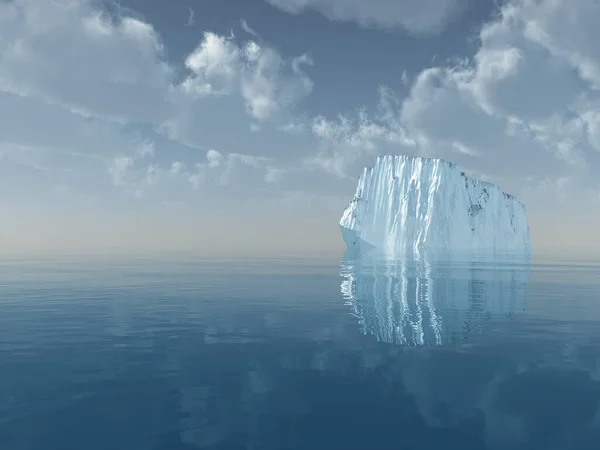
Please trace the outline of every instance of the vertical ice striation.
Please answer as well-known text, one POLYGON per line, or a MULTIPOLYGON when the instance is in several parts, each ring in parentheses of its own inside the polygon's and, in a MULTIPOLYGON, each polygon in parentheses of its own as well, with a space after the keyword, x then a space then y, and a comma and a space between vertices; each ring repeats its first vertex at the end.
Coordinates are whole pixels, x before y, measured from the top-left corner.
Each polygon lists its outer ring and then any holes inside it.
POLYGON ((344 212, 340 222, 343 237, 349 249, 364 250, 374 248, 388 255, 418 253, 424 249, 452 252, 471 251, 510 253, 530 253, 531 247, 525 206, 513 196, 504 192, 496 185, 469 177, 456 165, 440 159, 404 156, 385 156, 378 158, 374 168, 365 168, 359 180, 355 196, 344 212))

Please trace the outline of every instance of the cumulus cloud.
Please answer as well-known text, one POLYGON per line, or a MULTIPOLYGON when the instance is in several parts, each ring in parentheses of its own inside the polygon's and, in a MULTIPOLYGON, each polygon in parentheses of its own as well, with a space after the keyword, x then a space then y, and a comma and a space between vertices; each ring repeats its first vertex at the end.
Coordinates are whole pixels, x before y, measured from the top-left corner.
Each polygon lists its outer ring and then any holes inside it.
POLYGON ((562 8, 565 2, 517 0, 509 3, 503 7, 498 18, 483 27, 480 34, 480 47, 471 63, 461 67, 435 69, 422 73, 413 88, 403 110, 403 119, 418 128, 445 140, 450 138, 468 146, 486 151, 486 145, 477 135, 484 139, 497 155, 514 155, 515 160, 526 161, 539 156, 538 149, 550 151, 555 157, 573 166, 581 168, 586 167, 589 153, 594 147, 594 119, 586 121, 594 115, 591 111, 598 98, 594 82, 594 54, 588 41, 595 38, 595 27, 588 28, 582 17, 593 12, 595 2, 584 0, 570 3, 568 12, 562 8), (563 17, 568 17, 582 48, 570 47, 571 37, 562 27, 563 17), (453 121, 457 119, 472 127, 469 131, 453 121), (444 101, 446 110, 439 108, 444 101))
POLYGON ((298 14, 307 9, 315 10, 332 20, 339 21, 353 21, 364 27, 376 27, 388 29, 399 28, 414 34, 438 34, 446 27, 448 23, 459 16, 468 6, 469 1, 449 0, 424 0, 414 1, 372 0, 368 1, 360 0, 265 0, 269 3, 289 13, 298 14))
MULTIPOLYGON (((57 0, 50 2, 35 0, 0 2, 0 108, 4 119, 0 127, 0 140, 5 170, 13 166, 39 171, 65 171, 64 175, 43 179, 58 186, 82 185, 82 189, 97 190, 105 183, 142 198, 148 191, 172 182, 191 188, 198 187, 198 180, 212 180, 222 187, 254 180, 269 184, 281 180, 284 172, 272 161, 254 160, 242 155, 243 151, 223 152, 209 151, 205 162, 175 141, 189 129, 198 129, 198 123, 192 120, 197 112, 211 111, 215 101, 228 98, 220 109, 229 119, 238 108, 244 114, 244 105, 250 120, 266 121, 276 115, 285 119, 285 110, 310 93, 313 84, 301 68, 313 62, 306 56, 286 59, 266 44, 236 41, 234 37, 205 32, 197 48, 181 63, 188 72, 179 81, 175 61, 168 61, 163 42, 153 26, 139 18, 109 13, 92 1, 57 0), (139 124, 147 124, 175 140, 155 145, 150 128, 139 129, 139 124), (177 161, 168 153, 180 148, 177 161), (222 172, 218 176, 213 173, 219 167, 222 172), (243 180, 247 174, 253 180, 243 180)), ((194 148, 202 148, 202 137, 192 143, 194 148)), ((219 127, 221 135, 229 124, 222 122, 219 127)))
POLYGON ((590 169, 597 162, 595 153, 598 148, 598 94, 596 90, 596 62, 600 60, 593 42, 597 33, 586 18, 599 7, 592 1, 569 2, 568 12, 564 2, 516 0, 505 3, 495 18, 483 26, 479 34, 479 47, 473 58, 424 69, 414 77, 407 98, 400 99, 389 89, 381 90, 379 113, 371 116, 360 114, 358 120, 351 121, 344 117, 335 121, 319 118, 313 122, 313 131, 322 140, 323 146, 314 160, 320 167, 338 175, 349 169, 356 174, 352 164, 366 154, 371 159, 385 148, 385 141, 403 142, 392 153, 411 153, 448 158, 489 179, 503 182, 507 189, 520 192, 528 178, 535 184, 549 177, 555 181, 564 177, 589 177, 590 169), (570 29, 577 29, 574 39, 582 45, 575 48, 564 25, 568 21, 570 29))
POLYGON ((206 31, 199 45, 183 62, 190 74, 180 85, 175 78, 175 64, 167 60, 163 42, 152 25, 135 17, 110 15, 91 1, 58 0, 54 1, 18 0, 0 3, 0 50, 3 56, 0 62, 0 89, 6 92, 38 98, 64 106, 87 116, 101 117, 124 122, 146 122, 161 124, 190 102, 189 93, 195 98, 207 95, 240 94, 245 101, 249 114, 263 120, 300 100, 312 91, 312 83, 301 66, 313 63, 307 56, 286 60, 273 49, 253 42, 239 43, 233 38, 206 31))
POLYGON ((302 70, 302 65, 311 65, 312 61, 308 56, 304 55, 287 62, 275 50, 260 45, 253 41, 246 42, 243 46, 239 46, 232 37, 220 36, 207 31, 202 42, 188 57, 185 64, 192 73, 183 83, 184 89, 199 96, 211 94, 220 95, 229 94, 237 90, 243 97, 248 113, 257 120, 266 120, 310 94, 312 90, 312 82, 302 70))
POLYGON ((575 2, 548 1, 542 2, 531 0, 522 0, 504 9, 504 20, 512 20, 523 28, 523 33, 528 40, 547 50, 558 59, 565 61, 577 71, 582 80, 589 82, 596 88, 600 87, 600 52, 597 43, 600 36, 595 19, 600 13, 600 5, 595 0, 579 0, 575 2))
POLYGON ((60 0, 51 1, 18 0, 0 3, 0 89, 6 92, 35 97, 60 104, 89 116, 100 116, 118 120, 160 121, 170 112, 169 87, 172 76, 172 67, 165 61, 162 41, 152 26, 132 17, 112 17, 93 6, 92 2, 60 0))
POLYGON ((185 65, 193 74, 183 82, 183 88, 200 96, 211 94, 228 94, 234 89, 234 85, 237 81, 238 71, 241 64, 241 52, 232 37, 221 36, 211 32, 206 32, 200 44, 186 59, 185 65))
POLYGON ((307 166, 312 167, 318 167, 338 177, 356 176, 358 169, 368 161, 392 148, 397 152, 409 153, 414 150, 415 142, 410 140, 405 134, 402 128, 394 129, 379 120, 371 120, 364 111, 359 111, 356 120, 341 115, 335 120, 329 120, 323 117, 317 117, 312 122, 312 133, 320 139, 320 150, 316 156, 307 160, 307 166))

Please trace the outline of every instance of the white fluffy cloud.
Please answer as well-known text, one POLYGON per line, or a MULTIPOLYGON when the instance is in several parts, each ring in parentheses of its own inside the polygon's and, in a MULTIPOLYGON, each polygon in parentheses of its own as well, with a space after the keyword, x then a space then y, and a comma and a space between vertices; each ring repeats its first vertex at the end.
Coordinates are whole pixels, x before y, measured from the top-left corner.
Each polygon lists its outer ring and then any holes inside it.
POLYGON ((257 120, 267 120, 311 93, 312 89, 312 82, 302 70, 302 64, 312 64, 312 60, 305 55, 293 59, 288 63, 274 50, 260 45, 253 41, 246 42, 243 46, 238 46, 232 37, 220 36, 207 31, 201 44, 188 56, 185 65, 192 73, 183 83, 183 89, 202 97, 209 94, 222 95, 238 91, 243 97, 248 113, 257 120))
POLYGON ((509 7, 505 8, 504 13, 505 21, 514 21, 518 26, 522 27, 524 36, 531 42, 535 43, 546 49, 554 56, 569 63, 578 73, 581 78, 590 83, 596 88, 600 88, 600 50, 597 43, 600 38, 600 30, 598 30, 596 18, 600 15, 600 4, 594 0, 580 0, 572 2, 553 0, 548 0, 541 2, 530 0, 522 0, 509 7))
POLYGON ((21 95, 39 98, 65 106, 89 116, 101 116, 117 120, 160 121, 170 113, 169 88, 172 76, 172 68, 164 59, 162 42, 151 25, 130 17, 112 17, 93 6, 93 2, 65 0, 44 1, 32 0, 17 0, 0 4, 0 89, 21 95))
POLYGON ((0 3, 0 110, 3 119, 0 128, 0 141, 5 169, 13 166, 24 170, 65 172, 43 180, 58 186, 78 185, 77 190, 98 191, 112 186, 140 198, 176 182, 182 188, 201 190, 209 180, 223 187, 254 181, 265 184, 280 181, 284 172, 270 160, 241 155, 245 149, 239 147, 210 152, 206 158, 193 149, 203 147, 207 129, 214 134, 231 135, 232 128, 239 125, 227 121, 241 111, 240 124, 245 110, 249 121, 286 120, 286 110, 311 92, 313 83, 303 71, 303 65, 313 64, 307 56, 287 59, 265 44, 237 41, 234 37, 205 32, 195 50, 182 62, 169 61, 162 40, 152 25, 137 18, 110 14, 98 3, 86 0, 16 0, 0 3), (176 140, 189 134, 191 130, 201 130, 200 136, 192 135, 192 149, 178 144, 176 140), (176 141, 156 144, 157 135, 147 134, 155 127, 176 141), (223 118, 217 126, 210 121, 211 117, 223 118), (208 116, 206 121, 195 121, 199 114, 208 116), (147 124, 142 131, 138 124, 147 124), (179 147, 178 154, 169 154, 179 147), (213 156, 220 155, 221 163, 213 156))
POLYGON ((404 148, 396 147, 395 153, 414 152, 448 158, 458 162, 474 173, 505 184, 508 189, 519 191, 526 186, 527 180, 538 184, 549 178, 577 177, 585 186, 585 178, 596 172, 599 124, 597 110, 600 98, 597 89, 596 67, 600 62, 600 54, 595 46, 597 30, 588 19, 600 7, 592 0, 566 2, 551 0, 545 1, 515 0, 504 5, 497 18, 484 25, 479 35, 480 45, 472 60, 462 60, 457 63, 425 69, 415 77, 407 97, 399 100, 388 90, 383 92, 380 103, 380 113, 370 118, 360 114, 355 124, 343 118, 337 121, 316 120, 312 131, 322 139, 323 148, 315 159, 324 169, 336 174, 342 173, 363 155, 374 155, 385 149, 385 141, 403 142, 404 148))
POLYGON ((312 122, 312 133, 320 139, 320 148, 318 154, 306 161, 307 167, 317 167, 341 178, 350 177, 354 178, 365 165, 369 165, 376 156, 383 154, 387 151, 407 153, 415 153, 416 143, 407 136, 403 127, 397 124, 388 122, 383 118, 370 119, 364 111, 359 111, 357 121, 342 115, 335 120, 329 120, 323 117, 317 117, 312 122))
POLYGON ((341 21, 353 21, 365 27, 400 28, 415 34, 436 34, 442 31, 449 22, 457 17, 467 7, 470 0, 465 1, 453 0, 301 0, 265 0, 269 3, 289 13, 297 14, 306 9, 312 9, 317 11, 332 20, 341 21))
POLYGON ((0 3, 0 89, 6 92, 38 98, 64 106, 87 116, 107 118, 124 122, 147 122, 158 124, 169 119, 191 101, 206 95, 236 94, 243 97, 250 115, 258 119, 267 119, 311 93, 312 83, 302 69, 302 65, 313 63, 306 55, 287 61, 273 49, 253 42, 237 43, 234 38, 206 32, 197 48, 185 59, 185 66, 191 73, 180 85, 175 79, 176 67, 167 60, 163 42, 152 25, 134 17, 111 15, 100 9, 96 3, 88 0, 17 0, 0 3))
POLYGON ((484 138, 490 145, 501 143, 501 147, 493 149, 496 154, 519 152, 513 160, 527 161, 535 155, 536 149, 543 148, 569 164, 581 168, 587 164, 587 155, 595 148, 594 135, 594 108, 598 100, 593 67, 600 61, 591 44, 597 33, 583 17, 599 8, 592 0, 569 2, 565 11, 566 2, 515 0, 502 8, 500 18, 484 26, 480 34, 481 44, 472 64, 462 67, 456 67, 437 74, 438 78, 422 75, 413 88, 410 99, 403 110, 404 120, 415 122, 420 129, 428 128, 429 134, 447 132, 446 140, 456 129, 461 136, 454 136, 458 142, 486 151, 486 145, 479 140, 470 143, 469 139, 485 132, 484 138), (433 96, 455 96, 446 106, 456 113, 452 115, 472 127, 472 131, 460 129, 460 125, 447 120, 453 116, 446 113, 446 121, 438 120, 430 115, 439 112, 439 98, 432 102, 433 96), (572 31, 581 47, 568 46, 572 41, 572 31), (571 21, 568 34, 562 25, 565 21, 571 21))

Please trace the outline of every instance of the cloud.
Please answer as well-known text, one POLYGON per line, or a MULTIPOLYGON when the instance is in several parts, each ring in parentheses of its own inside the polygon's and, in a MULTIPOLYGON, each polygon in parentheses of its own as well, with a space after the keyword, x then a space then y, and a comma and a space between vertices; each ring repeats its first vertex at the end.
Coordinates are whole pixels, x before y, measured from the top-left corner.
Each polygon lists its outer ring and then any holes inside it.
POLYGON ((539 181, 545 176, 555 180, 565 177, 589 178, 590 168, 597 163, 597 150, 600 142, 597 110, 599 98, 595 86, 595 68, 600 56, 592 44, 597 33, 583 17, 593 13, 598 6, 592 1, 584 0, 569 3, 569 11, 563 10, 561 2, 538 2, 526 0, 516 0, 503 5, 496 18, 483 26, 479 35, 479 46, 474 57, 424 69, 413 78, 408 97, 402 98, 389 89, 381 89, 378 114, 359 113, 358 120, 352 121, 345 116, 337 120, 318 118, 313 122, 313 131, 322 141, 321 149, 313 162, 325 170, 340 175, 358 172, 352 164, 367 155, 371 161, 374 155, 390 148, 385 145, 390 142, 403 142, 392 153, 411 152, 450 159, 489 179, 503 182, 507 189, 519 192, 526 186, 526 176, 539 181), (575 39, 582 44, 580 49, 573 47, 562 24, 561 16, 577 29, 575 39))
POLYGON ((0 89, 6 92, 38 98, 59 104, 88 116, 104 117, 116 120, 161 121, 171 112, 169 87, 173 74, 172 68, 164 59, 164 49, 161 39, 151 25, 131 17, 113 17, 92 6, 92 2, 61 0, 50 1, 17 0, 0 3, 0 89))
POLYGON ((238 78, 242 55, 240 50, 231 37, 221 36, 211 32, 205 32, 202 41, 194 51, 186 58, 185 65, 193 74, 184 81, 182 85, 185 90, 198 96, 228 94, 234 90, 238 78))
POLYGON ((81 192, 98 193, 110 182, 105 169, 115 155, 122 155, 132 156, 143 142, 138 133, 124 131, 120 125, 111 121, 89 118, 59 106, 53 105, 41 100, 0 92, 0 114, 3 118, 0 128, 0 147, 5 154, 4 168, 12 173, 8 177, 3 173, 4 181, 14 177, 21 178, 22 187, 19 193, 23 195, 36 193, 40 199, 56 186, 61 184, 76 186, 81 192), (51 171, 52 175, 40 176, 39 170, 51 171), (38 171, 37 177, 32 174, 31 170, 38 171))
POLYGON ((125 181, 127 174, 128 170, 133 166, 134 162, 133 158, 131 157, 121 155, 114 158, 111 165, 108 170, 112 177, 112 181, 115 186, 121 186, 125 185, 125 181))
POLYGON ((492 150, 495 155, 514 156, 514 160, 536 162, 543 157, 537 151, 544 148, 557 158, 575 167, 585 168, 590 150, 595 149, 594 132, 594 114, 592 110, 597 103, 598 96, 594 89, 594 55, 588 41, 596 36, 593 26, 586 33, 585 20, 577 26, 571 23, 581 44, 581 50, 568 46, 565 31, 559 24, 564 16, 576 21, 596 7, 588 0, 570 3, 569 13, 558 6, 562 2, 536 2, 525 0, 511 2, 503 7, 498 18, 483 27, 480 34, 481 45, 471 63, 444 69, 432 69, 422 73, 414 85, 403 110, 404 123, 412 123, 415 127, 443 140, 453 139, 462 144, 485 151, 492 150))
POLYGON ((151 141, 141 141, 134 149, 133 153, 129 155, 119 154, 109 160, 107 170, 115 187, 121 188, 137 197, 143 196, 145 189, 154 185, 158 180, 163 170, 151 161, 155 154, 155 144, 151 141))
POLYGON ((195 165, 194 171, 188 172, 182 170, 177 172, 187 178, 194 190, 210 189, 216 187, 241 194, 245 190, 247 195, 253 195, 255 190, 262 185, 279 183, 285 172, 272 166, 272 161, 268 158, 254 156, 236 153, 232 153, 225 155, 215 150, 209 150, 206 154, 204 160, 195 165))
POLYGON ((566 62, 578 72, 579 77, 589 83, 596 88, 600 87, 600 51, 597 45, 600 36, 595 19, 600 13, 600 5, 595 0, 580 0, 573 2, 520 0, 504 10, 506 20, 511 20, 523 28, 523 33, 527 40, 538 45, 546 50, 559 60, 566 62))
POLYGON ((260 38, 259 34, 253 29, 250 27, 245 19, 241 19, 240 21, 240 25, 243 30, 244 31, 249 34, 255 38, 260 38))
POLYGON ((195 13, 193 9, 191 8, 189 8, 189 15, 186 24, 187 27, 195 25, 195 21, 194 17, 195 13))
POLYGON ((305 126, 302 122, 292 121, 278 127, 279 130, 288 133, 293 134, 297 134, 301 133, 305 130, 305 126))
POLYGON ((413 34, 438 34, 446 27, 448 23, 457 18, 466 8, 469 3, 456 0, 432 0, 410 1, 378 0, 365 1, 361 0, 265 0, 270 4, 292 14, 299 14, 308 8, 317 11, 331 20, 340 21, 353 21, 364 27, 377 27, 387 29, 399 28, 413 34))
POLYGON ((265 120, 293 105, 312 92, 312 82, 302 70, 302 65, 313 64, 308 56, 287 60, 265 44, 259 45, 253 41, 238 43, 233 36, 228 37, 205 31, 202 41, 183 63, 190 73, 179 83, 177 62, 168 61, 162 40, 152 25, 134 17, 110 14, 91 1, 54 0, 50 2, 34 0, 16 0, 0 3, 0 50, 3 55, 0 65, 0 90, 57 104, 89 117, 98 117, 123 122, 144 122, 160 124, 171 119, 195 101, 206 95, 240 95, 244 99, 249 114, 258 119, 265 120))
POLYGON ((249 40, 242 47, 236 43, 233 37, 220 36, 207 31, 200 45, 188 56, 185 64, 192 74, 184 80, 182 85, 185 91, 200 97, 208 95, 226 95, 238 91, 244 99, 247 111, 254 118, 260 121, 270 119, 287 108, 291 107, 311 93, 313 85, 311 80, 302 70, 302 65, 313 65, 312 59, 305 55, 286 61, 274 50, 249 40))
POLYGON ((379 120, 371 120, 364 111, 359 111, 357 121, 342 115, 335 120, 329 120, 323 117, 316 117, 312 123, 312 133, 320 139, 320 150, 316 156, 307 160, 307 166, 312 167, 318 167, 340 178, 356 175, 360 169, 368 161, 392 148, 397 152, 411 153, 416 144, 406 136, 402 128, 395 130, 379 120))
POLYGON ((340 115, 335 119, 329 119, 323 116, 318 116, 312 119, 310 126, 312 133, 319 141, 319 149, 317 154, 311 156, 304 161, 307 168, 319 168, 339 178, 356 178, 364 165, 370 165, 376 156, 388 153, 419 154, 420 150, 418 144, 408 133, 405 127, 398 118, 398 112, 401 102, 392 90, 383 86, 379 90, 379 98, 377 110, 375 114, 370 115, 365 108, 359 108, 354 115, 340 115))
POLYGON ((109 185, 139 197, 171 182, 191 190, 194 186, 190 179, 211 179, 222 187, 256 180, 266 184, 282 179, 282 172, 273 161, 264 160, 243 156, 244 149, 235 148, 222 152, 222 173, 217 176, 214 172, 216 162, 209 151, 206 164, 194 149, 207 148, 201 144, 215 136, 230 135, 230 127, 250 129, 250 121, 287 120, 286 112, 311 91, 312 83, 301 69, 312 62, 307 56, 286 59, 266 44, 259 45, 252 41, 239 43, 234 37, 205 32, 196 49, 182 62, 183 74, 175 61, 168 61, 163 42, 153 26, 138 18, 107 13, 92 1, 57 0, 52 2, 30 0, 0 2, 0 106, 3 119, 0 134, 4 168, 19 167, 23 170, 64 171, 63 175, 43 179, 56 186, 75 186, 109 195, 109 185), (191 129, 200 130, 202 134, 182 143, 176 141, 191 129), (196 122, 197 114, 204 114, 208 120, 196 122), (172 139, 163 139, 153 128, 172 139), (221 121, 212 126, 211 116, 221 121), (246 110, 248 115, 246 125, 242 116, 246 110), (252 180, 244 180, 244 169, 246 173, 252 180), (217 108, 223 115, 214 114, 217 108), (228 120, 238 117, 237 123, 228 120))
POLYGON ((378 108, 374 111, 362 107, 357 114, 344 114, 337 117, 318 117, 310 122, 312 133, 319 141, 318 150, 305 160, 305 169, 333 174, 340 180, 357 178, 363 166, 372 165, 375 156, 385 153, 412 154, 445 158, 461 165, 469 174, 498 184, 505 190, 517 195, 526 203, 532 225, 534 245, 551 248, 582 248, 582 238, 588 243, 600 223, 597 205, 600 188, 596 177, 600 166, 600 117, 597 112, 600 99, 595 77, 595 68, 600 56, 591 44, 598 32, 581 17, 595 12, 595 3, 585 0, 569 3, 569 12, 558 6, 561 2, 541 2, 514 0, 504 4, 496 16, 481 28, 476 54, 471 58, 458 59, 421 70, 411 78, 408 95, 404 96, 387 88, 380 88, 378 108), (562 15, 576 31, 575 38, 581 45, 581 51, 569 45, 569 35, 562 25, 562 15))
POLYGON ((177 189, 172 193, 171 200, 185 191, 196 191, 202 193, 204 198, 220 201, 223 194, 233 195, 239 200, 245 191, 251 196, 262 185, 279 183, 285 174, 284 170, 273 166, 271 159, 236 153, 225 154, 212 149, 208 151, 194 163, 186 163, 179 160, 169 161, 158 161, 154 159, 155 143, 146 141, 139 143, 139 147, 130 155, 119 154, 107 161, 107 170, 113 185, 134 197, 139 198, 146 197, 151 190, 154 199, 161 198, 169 202, 169 196, 163 195, 176 185, 177 189))

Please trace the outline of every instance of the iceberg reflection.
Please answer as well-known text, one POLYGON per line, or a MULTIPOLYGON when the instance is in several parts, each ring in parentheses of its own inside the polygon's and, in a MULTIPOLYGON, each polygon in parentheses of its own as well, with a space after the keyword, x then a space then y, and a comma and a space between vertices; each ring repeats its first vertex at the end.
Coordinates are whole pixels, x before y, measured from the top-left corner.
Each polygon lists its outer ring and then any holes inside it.
POLYGON ((529 262, 522 258, 516 260, 491 258, 471 260, 441 260, 421 256, 399 260, 381 259, 374 257, 346 257, 342 262, 342 294, 358 320, 364 334, 373 335, 380 341, 403 345, 442 345, 481 332, 488 322, 501 316, 509 319, 512 314, 525 309, 529 262))

